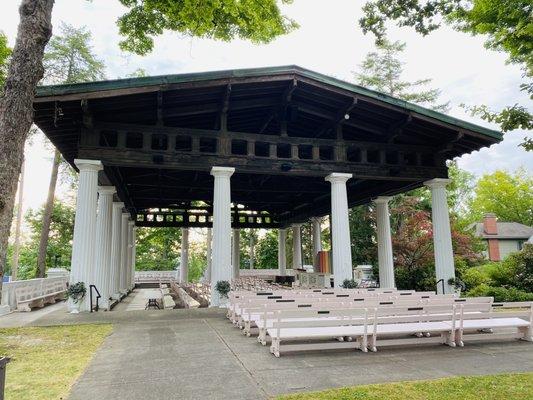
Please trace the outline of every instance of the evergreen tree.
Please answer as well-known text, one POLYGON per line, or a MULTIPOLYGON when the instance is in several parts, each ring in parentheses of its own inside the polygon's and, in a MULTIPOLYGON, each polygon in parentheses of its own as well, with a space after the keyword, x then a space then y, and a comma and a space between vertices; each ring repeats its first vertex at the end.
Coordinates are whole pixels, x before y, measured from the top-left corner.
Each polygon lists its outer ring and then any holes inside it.
MULTIPOLYGON (((94 55, 90 45, 91 33, 84 27, 78 28, 62 23, 60 27, 60 34, 53 36, 46 48, 43 61, 45 69, 44 82, 49 83, 59 83, 66 84, 98 80, 104 78, 104 64, 94 55)), ((44 277, 46 270, 46 251, 48 244, 49 231, 59 167, 63 160, 58 150, 55 148, 47 200, 43 215, 43 221, 37 261, 37 277, 44 277)))
POLYGON ((441 93, 439 89, 428 89, 427 85, 431 83, 432 79, 422 79, 412 82, 402 80, 403 68, 404 63, 400 59, 401 54, 405 49, 405 44, 398 41, 392 43, 385 40, 378 44, 376 51, 368 53, 364 61, 359 67, 359 71, 356 75, 356 79, 361 86, 381 92, 406 101, 413 102, 440 112, 447 112, 449 109, 449 102, 442 104, 438 104, 438 99, 441 93))

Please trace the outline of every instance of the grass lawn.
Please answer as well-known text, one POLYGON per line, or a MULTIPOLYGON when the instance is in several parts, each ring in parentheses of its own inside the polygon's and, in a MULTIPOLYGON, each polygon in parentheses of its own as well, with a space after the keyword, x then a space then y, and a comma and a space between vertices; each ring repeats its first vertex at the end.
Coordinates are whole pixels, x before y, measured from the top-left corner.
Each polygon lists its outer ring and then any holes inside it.
POLYGON ((7 365, 6 384, 6 400, 39 400, 66 399, 71 386, 84 370, 96 350, 112 331, 112 325, 76 325, 70 326, 36 327, 0 329, 0 355, 11 357, 11 362, 7 365))
POLYGON ((384 384, 368 385, 315 392, 280 396, 276 400, 403 400, 407 399, 414 400, 524 400, 533 398, 533 373, 524 373, 522 374, 507 374, 484 376, 457 377, 425 381, 390 383, 384 384))

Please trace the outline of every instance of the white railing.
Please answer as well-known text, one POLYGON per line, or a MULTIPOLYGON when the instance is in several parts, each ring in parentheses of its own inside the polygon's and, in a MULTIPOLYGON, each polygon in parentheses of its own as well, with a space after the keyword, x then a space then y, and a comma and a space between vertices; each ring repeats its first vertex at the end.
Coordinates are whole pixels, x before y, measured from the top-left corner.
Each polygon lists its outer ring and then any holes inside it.
MULTIPOLYGON (((279 269, 240 269, 239 274, 240 276, 244 276, 246 277, 250 276, 261 277, 272 277, 278 275, 279 275, 279 269)), ((286 269, 286 275, 289 276, 294 276, 296 272, 292 269, 286 269)))
POLYGON ((166 282, 170 282, 171 279, 177 279, 178 275, 177 276, 177 271, 135 271, 135 283, 158 283, 161 281, 166 282))
POLYGON ((52 283, 59 282, 66 283, 68 280, 68 275, 64 276, 49 278, 40 278, 25 280, 20 280, 8 282, 3 284, 2 290, 2 294, 1 305, 9 305, 11 311, 14 311, 17 307, 16 296, 15 292, 17 288, 31 288, 37 293, 43 294, 47 283, 52 283))

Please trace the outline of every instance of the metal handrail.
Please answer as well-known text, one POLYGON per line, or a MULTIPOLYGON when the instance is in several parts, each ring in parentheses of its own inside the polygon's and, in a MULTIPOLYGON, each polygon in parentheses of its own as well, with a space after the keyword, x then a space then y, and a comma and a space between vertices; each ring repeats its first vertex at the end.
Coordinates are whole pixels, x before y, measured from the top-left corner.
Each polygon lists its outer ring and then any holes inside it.
POLYGON ((442 283, 442 294, 445 294, 445 286, 444 279, 442 278, 440 279, 436 282, 437 290, 438 293, 438 287, 439 283, 442 283))
POLYGON ((99 301, 98 301, 101 297, 101 296, 98 290, 95 285, 90 285, 90 312, 97 311, 99 310, 99 301), (96 297, 96 305, 93 310, 93 287, 96 292, 97 296, 96 297))

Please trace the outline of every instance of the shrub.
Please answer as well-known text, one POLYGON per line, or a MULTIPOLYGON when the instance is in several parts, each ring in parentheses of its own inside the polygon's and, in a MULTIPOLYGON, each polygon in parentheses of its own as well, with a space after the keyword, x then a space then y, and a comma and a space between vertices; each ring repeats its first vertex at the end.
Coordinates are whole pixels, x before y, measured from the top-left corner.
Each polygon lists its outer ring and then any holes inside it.
POLYGON ((508 289, 503 287, 496 287, 490 286, 486 284, 481 284, 468 292, 466 296, 472 297, 483 296, 487 296, 494 297, 494 301, 499 302, 505 302, 528 301, 533 301, 533 293, 529 293, 515 288, 508 289))
POLYGON ((228 297, 228 293, 230 292, 231 288, 230 282, 222 280, 224 281, 218 281, 216 284, 215 289, 216 289, 219 294, 220 292, 221 297, 226 298, 228 297))
POLYGON ((342 284, 342 287, 346 289, 350 289, 357 288, 358 286, 357 282, 355 280, 351 279, 352 280, 346 279, 345 279, 342 284))
POLYGON ((465 290, 470 290, 474 288, 483 284, 487 284, 491 281, 488 275, 481 272, 477 269, 469 268, 462 273, 461 278, 465 285, 465 290))
POLYGON ((490 265, 486 269, 492 282, 491 286, 499 286, 509 288, 516 288, 523 291, 533 293, 533 245, 525 243, 523 249, 523 250, 509 255, 506 259, 499 263, 490 265))

